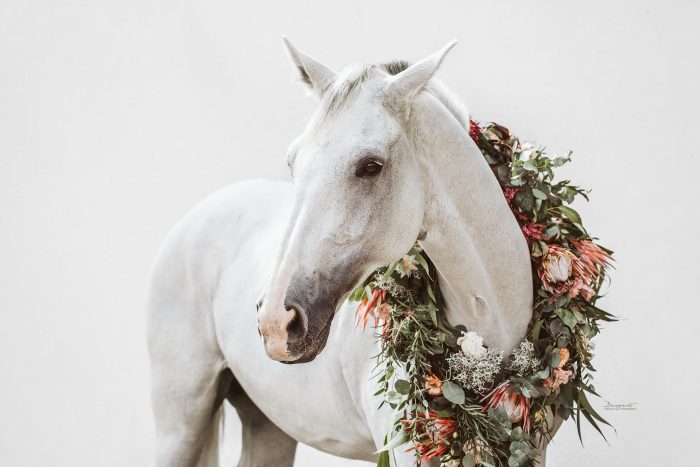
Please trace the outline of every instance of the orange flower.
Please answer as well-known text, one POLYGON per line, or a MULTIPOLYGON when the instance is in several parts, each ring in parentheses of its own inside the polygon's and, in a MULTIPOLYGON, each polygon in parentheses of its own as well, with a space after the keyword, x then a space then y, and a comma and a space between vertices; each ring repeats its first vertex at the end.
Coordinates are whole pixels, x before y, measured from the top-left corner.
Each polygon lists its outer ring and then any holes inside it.
POLYGON ((557 368, 553 369, 553 374, 543 380, 543 385, 551 391, 557 390, 562 385, 567 383, 573 375, 573 371, 569 370, 564 370, 563 368, 570 359, 570 351, 566 348, 559 348, 560 359, 557 368))
POLYGON ((570 357, 570 353, 568 349, 569 348, 560 348, 559 350, 560 358, 559 363, 556 368, 563 368, 564 366, 568 361, 570 357))
POLYGON ((528 432, 530 427, 530 419, 529 414, 530 406, 530 402, 528 398, 522 394, 510 388, 511 384, 509 381, 504 381, 481 401, 489 399, 487 403, 483 408, 483 412, 487 412, 491 408, 503 408, 508 416, 509 420, 513 423, 517 423, 522 421, 522 427, 525 432, 528 432))
POLYGON ((543 380, 543 385, 551 391, 557 390, 562 385, 567 383, 573 374, 573 370, 564 370, 560 368, 554 368, 552 376, 548 377, 543 380))
POLYGON ((405 429, 411 429, 410 425, 415 422, 416 436, 416 442, 410 447, 406 450, 415 449, 421 460, 421 462, 425 463, 434 458, 440 457, 448 451, 453 434, 456 430, 456 423, 454 419, 441 417, 434 412, 422 413, 417 414, 417 420, 402 420, 402 422, 408 425, 405 429))
MULTIPOLYGON (((361 301, 356 311, 357 320, 356 321, 356 328, 361 322, 363 325, 363 330, 365 330, 370 317, 373 317, 376 325, 379 315, 377 309, 381 307, 383 302, 386 298, 386 291, 379 289, 373 289, 371 297, 367 297, 361 301)), ((382 312, 386 312, 386 309, 383 309, 382 312)))
POLYGON ((424 376, 425 381, 424 385, 427 390, 428 394, 432 396, 438 396, 442 395, 442 381, 438 377, 433 374, 429 374, 424 376))

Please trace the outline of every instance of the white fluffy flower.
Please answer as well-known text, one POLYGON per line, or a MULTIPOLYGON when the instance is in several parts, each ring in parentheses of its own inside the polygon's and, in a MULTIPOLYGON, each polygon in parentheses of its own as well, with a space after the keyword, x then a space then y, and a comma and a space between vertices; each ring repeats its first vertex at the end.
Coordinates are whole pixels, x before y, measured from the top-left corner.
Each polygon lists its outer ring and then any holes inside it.
POLYGON ((528 339, 521 342, 520 346, 513 351, 512 358, 509 368, 516 371, 519 376, 524 376, 530 372, 534 371, 541 365, 541 361, 535 355, 534 346, 528 339))
POLYGON ((397 263, 396 270, 401 277, 410 277, 418 271, 418 263, 416 259, 413 255, 406 255, 397 263))
POLYGON ((482 355, 486 352, 486 348, 483 345, 483 338, 473 331, 470 331, 466 333, 462 333, 462 336, 457 339, 457 344, 461 347, 462 351, 465 355, 470 356, 478 357, 482 355))

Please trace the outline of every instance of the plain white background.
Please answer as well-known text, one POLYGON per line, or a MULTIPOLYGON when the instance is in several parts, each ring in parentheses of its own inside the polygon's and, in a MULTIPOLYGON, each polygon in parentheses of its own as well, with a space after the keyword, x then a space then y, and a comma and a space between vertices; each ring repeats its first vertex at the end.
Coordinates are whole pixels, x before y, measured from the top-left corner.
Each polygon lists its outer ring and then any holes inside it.
MULTIPOLYGON (((698 161, 699 3, 690 1, 562 2, 533 1, 375 2, 310 2, 25 1, 2 0, 0 6, 0 464, 6 466, 146 466, 152 461, 153 439, 144 330, 144 305, 150 262, 169 227, 201 198, 226 184, 251 177, 288 178, 283 156, 287 143, 300 132, 315 103, 295 82, 279 36, 286 33, 298 46, 336 69, 354 61, 422 58, 452 38, 461 39, 438 74, 461 97, 478 120, 501 122, 523 137, 537 139, 555 153, 575 149, 574 164, 562 174, 593 190, 591 203, 577 205, 591 231, 616 252, 617 266, 605 305, 623 320, 607 327, 597 343, 598 389, 610 403, 635 403, 635 412, 602 411, 618 431, 606 430, 609 446, 588 428, 581 448, 573 423, 564 426, 550 451, 551 466, 623 466, 688 465, 697 439, 697 342, 700 331, 698 293, 698 161)), ((367 464, 337 459, 301 446, 296 459, 299 466, 358 466, 367 464)), ((235 453, 238 429, 235 422, 228 433, 235 453)))

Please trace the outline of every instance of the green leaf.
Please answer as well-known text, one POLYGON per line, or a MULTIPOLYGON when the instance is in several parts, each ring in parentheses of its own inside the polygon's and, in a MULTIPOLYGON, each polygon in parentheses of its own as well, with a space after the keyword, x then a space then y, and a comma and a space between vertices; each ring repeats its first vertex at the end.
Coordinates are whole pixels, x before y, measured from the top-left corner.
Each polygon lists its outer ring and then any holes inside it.
POLYGON ((388 266, 385 272, 383 277, 385 280, 389 278, 393 273, 395 271, 397 264, 398 266, 399 261, 395 261, 395 262, 388 266))
POLYGON ((401 403, 404 399, 404 396, 395 391, 388 391, 385 397, 386 402, 390 404, 397 404, 401 403))
POLYGON ((540 200, 546 200, 548 197, 545 193, 533 187, 532 192, 534 196, 534 197, 540 200))
POLYGON ((553 368, 559 367, 558 366, 560 362, 560 353, 558 349, 559 348, 557 348, 552 351, 550 359, 550 366, 553 368))
POLYGON ((388 451, 384 451, 380 453, 377 465, 377 467, 391 467, 390 464, 390 460, 389 453, 388 451))
POLYGON ((475 459, 472 454, 468 453, 467 452, 463 458, 461 463, 463 467, 473 467, 477 464, 475 464, 475 459))
POLYGON ((409 394, 411 388, 411 384, 408 381, 400 379, 395 382, 395 387, 396 391, 400 394, 405 395, 409 394))
POLYGON ((445 381, 442 387, 442 391, 445 398, 451 402, 456 404, 461 405, 465 403, 465 394, 463 389, 457 384, 451 381, 445 381))
POLYGON ((581 224, 582 222, 580 217, 578 213, 573 209, 566 206, 559 206, 557 209, 561 214, 575 224, 581 224))
POLYGON ((416 261, 422 266, 428 276, 429 277, 430 277, 430 273, 429 266, 422 254, 416 254, 415 257, 416 261))
POLYGON ((564 323, 568 327, 573 330, 577 323, 576 317, 570 310, 563 308, 558 308, 553 311, 564 323))
POLYGON ((431 306, 428 310, 432 321, 435 326, 438 326, 437 313, 437 312, 436 308, 431 306))
POLYGON ((406 443, 409 439, 407 430, 400 429, 392 439, 375 453, 386 452, 390 450, 400 446, 406 443))

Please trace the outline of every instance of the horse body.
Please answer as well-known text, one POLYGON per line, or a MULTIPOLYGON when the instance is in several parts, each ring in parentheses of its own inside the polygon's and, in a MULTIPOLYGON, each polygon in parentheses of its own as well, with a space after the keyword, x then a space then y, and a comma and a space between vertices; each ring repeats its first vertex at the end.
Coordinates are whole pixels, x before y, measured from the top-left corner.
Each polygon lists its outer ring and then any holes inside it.
MULTIPOLYGON (((363 333, 354 329, 354 305, 344 303, 331 327, 327 349, 314 361, 298 366, 282 365, 268 358, 258 336, 255 302, 274 266, 274 260, 290 211, 291 183, 258 180, 240 183, 221 190, 202 202, 175 227, 156 261, 149 325, 152 331, 150 339, 153 359, 167 358, 158 349, 190 353, 194 342, 207 347, 204 358, 176 364, 166 377, 170 384, 167 389, 154 384, 154 406, 162 396, 162 390, 171 394, 200 374, 205 386, 225 368, 229 368, 238 384, 257 407, 277 426, 295 440, 332 454, 355 459, 373 460, 377 444, 368 425, 378 416, 376 409, 378 402, 371 397, 370 375, 374 365, 372 357, 377 351, 369 330, 363 333), (173 316, 173 303, 190 305, 187 315, 173 316), (185 343, 181 334, 171 330, 188 326, 191 332, 185 343)), ((196 402, 183 393, 183 405, 196 402)), ((193 423, 187 415, 176 423, 193 423)), ((162 431, 178 430, 177 426, 163 426, 162 431)), ((208 409, 213 403, 206 399, 201 401, 208 409)), ((384 426, 378 426, 378 436, 383 436, 384 426)))
MULTIPOLYGON (((288 158, 294 183, 247 182, 222 190, 198 206, 176 227, 162 249, 153 274, 149 314, 149 349, 152 365, 152 393, 158 443, 157 465, 187 466, 212 460, 221 403, 227 398, 238 410, 243 426, 243 446, 240 466, 291 466, 297 440, 335 455, 371 461, 384 443, 390 408, 378 410, 373 373, 378 348, 370 333, 354 329, 354 305, 346 301, 349 294, 373 269, 400 258, 418 239, 437 268, 448 322, 479 332, 486 344, 508 353, 522 340, 532 313, 532 280, 528 247, 487 164, 465 129, 466 113, 431 79, 452 44, 415 65, 352 67, 338 75, 288 44, 289 53, 307 85, 322 98, 322 105, 303 134, 290 147, 288 158)), ((416 457, 401 447, 393 450, 392 465, 413 466, 416 457)))

